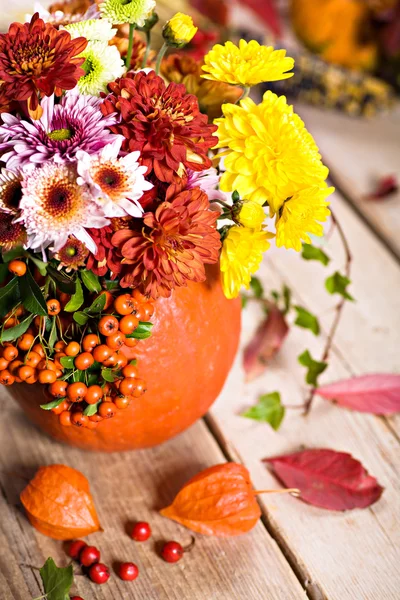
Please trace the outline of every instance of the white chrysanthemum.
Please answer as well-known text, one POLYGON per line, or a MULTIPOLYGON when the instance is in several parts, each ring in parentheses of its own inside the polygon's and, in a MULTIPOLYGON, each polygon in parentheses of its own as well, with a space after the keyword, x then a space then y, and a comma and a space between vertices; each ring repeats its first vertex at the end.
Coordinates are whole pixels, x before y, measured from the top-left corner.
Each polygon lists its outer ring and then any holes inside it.
POLYGON ((122 76, 125 70, 124 63, 116 46, 110 46, 106 43, 97 41, 90 41, 81 56, 85 57, 85 61, 82 66, 86 73, 80 78, 77 85, 81 94, 85 94, 97 96, 102 92, 106 92, 108 83, 112 82, 117 78, 122 76))
POLYGON ((77 23, 70 24, 64 27, 71 35, 73 39, 83 36, 89 41, 94 41, 107 42, 113 38, 118 29, 113 29, 112 24, 107 19, 91 19, 86 21, 81 21, 77 23))
POLYGON ((97 249, 92 237, 87 233, 87 228, 100 228, 110 224, 98 204, 93 199, 89 187, 80 185, 76 182, 77 176, 75 168, 69 165, 57 165, 53 163, 46 163, 43 167, 32 170, 25 175, 23 182, 23 196, 20 204, 21 216, 18 220, 24 223, 28 236, 27 247, 37 250, 42 250, 51 244, 55 252, 64 246, 70 236, 74 236, 86 245, 91 252, 95 253, 97 249))
POLYGON ((15 172, 5 168, 3 168, 0 173, 0 210, 9 213, 17 213, 22 195, 22 176, 19 172, 15 172))
POLYGON ((148 168, 139 165, 138 160, 140 152, 133 152, 121 158, 118 157, 123 139, 122 135, 121 138, 103 148, 100 154, 92 155, 82 151, 77 154, 78 163, 77 167, 79 176, 78 181, 81 185, 89 185, 96 200, 101 207, 105 217, 123 217, 127 215, 135 217, 142 217, 143 209, 139 202, 144 192, 150 189, 154 186, 143 177, 148 168))
POLYGON ((155 0, 106 0, 100 4, 100 11, 103 17, 110 20, 114 24, 122 24, 126 23, 135 24, 139 27, 143 26, 146 20, 155 8, 156 4, 155 0))

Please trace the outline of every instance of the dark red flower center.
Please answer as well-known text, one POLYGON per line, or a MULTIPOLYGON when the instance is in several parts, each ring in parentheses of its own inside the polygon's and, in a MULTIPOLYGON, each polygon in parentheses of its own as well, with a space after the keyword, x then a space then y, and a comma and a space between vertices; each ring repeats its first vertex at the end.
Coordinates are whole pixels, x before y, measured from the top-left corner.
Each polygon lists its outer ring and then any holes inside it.
POLYGON ((59 217, 69 213, 73 207, 73 195, 69 189, 65 186, 61 184, 51 189, 44 203, 44 207, 49 214, 55 217, 59 217))
POLYGON ((14 180, 7 185, 3 192, 2 203, 3 201, 4 206, 14 211, 18 209, 20 201, 22 197, 22 189, 21 182, 17 180, 14 180))

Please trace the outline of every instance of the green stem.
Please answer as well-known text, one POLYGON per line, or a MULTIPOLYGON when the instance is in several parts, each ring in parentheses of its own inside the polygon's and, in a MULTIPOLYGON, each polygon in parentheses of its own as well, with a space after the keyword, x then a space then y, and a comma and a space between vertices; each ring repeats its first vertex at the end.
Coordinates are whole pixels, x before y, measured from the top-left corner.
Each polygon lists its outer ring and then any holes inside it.
POLYGON ((249 95, 250 91, 250 87, 245 87, 243 88, 243 92, 242 94, 238 99, 235 104, 239 104, 240 101, 244 99, 249 95))
POLYGON ((151 35, 150 31, 146 31, 146 48, 142 63, 142 68, 145 68, 147 64, 148 56, 149 58, 150 47, 151 35))
POLYGON ((126 59, 126 67, 128 71, 130 69, 132 54, 133 49, 134 33, 136 25, 134 24, 130 24, 129 29, 129 41, 126 59))
POLYGON ((161 62, 168 48, 168 44, 164 42, 164 43, 159 52, 157 58, 155 70, 156 74, 159 74, 161 65, 161 62))

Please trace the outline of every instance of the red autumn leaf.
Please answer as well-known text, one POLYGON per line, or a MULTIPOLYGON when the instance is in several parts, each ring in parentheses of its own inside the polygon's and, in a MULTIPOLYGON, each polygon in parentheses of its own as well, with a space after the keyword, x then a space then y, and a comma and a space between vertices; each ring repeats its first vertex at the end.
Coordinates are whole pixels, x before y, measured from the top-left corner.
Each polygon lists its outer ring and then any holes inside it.
POLYGON ((376 479, 367 472, 359 461, 353 458, 350 454, 327 449, 309 449, 292 454, 266 459, 262 461, 271 464, 275 474, 286 486, 300 489, 299 497, 306 502, 318 507, 340 511, 356 508, 366 508, 378 500, 382 493, 384 488, 379 485, 376 479))
POLYGON ((261 514, 252 486, 248 470, 240 464, 234 463, 224 463, 204 470, 188 481, 179 492, 170 506, 160 511, 161 515, 174 520, 192 530, 199 533, 223 537, 240 535, 249 531, 255 526, 261 514))
POLYGON ((54 539, 66 540, 85 536, 101 529, 89 488, 88 480, 77 470, 67 466, 57 464, 39 468, 34 477, 21 493, 20 498, 31 524, 40 532, 54 539))
POLYGON ((400 412, 400 375, 382 374, 370 374, 362 376, 355 377, 320 387, 315 391, 321 396, 325 398, 334 400, 340 405, 362 412, 366 412, 381 415, 387 415, 400 412))
POLYGON ((268 315, 255 332, 254 336, 244 350, 243 363, 247 381, 251 381, 261 375, 265 370, 268 362, 279 350, 287 334, 289 329, 282 312, 276 306, 272 306, 269 311, 268 315))

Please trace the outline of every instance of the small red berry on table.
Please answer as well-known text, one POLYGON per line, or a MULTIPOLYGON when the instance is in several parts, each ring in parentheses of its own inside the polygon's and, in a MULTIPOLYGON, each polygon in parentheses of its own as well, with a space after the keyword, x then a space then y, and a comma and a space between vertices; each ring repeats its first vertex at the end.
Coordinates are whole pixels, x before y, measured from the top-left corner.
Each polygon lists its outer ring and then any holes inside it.
POLYGON ((82 550, 79 556, 79 561, 82 566, 89 567, 94 564, 99 562, 100 558, 100 551, 94 546, 86 546, 82 550))
POLYGON ((69 599, 71 600, 84 600, 82 597, 78 596, 74 596, 69 599))
POLYGON ((75 540, 70 543, 70 544, 67 551, 68 556, 76 560, 78 559, 81 552, 87 545, 83 540, 75 540))
POLYGON ((138 576, 139 574, 139 570, 136 564, 129 562, 125 562, 127 563, 123 563, 119 566, 118 573, 119 576, 122 580, 127 581, 131 581, 135 580, 138 576))
POLYGON ((107 582, 110 576, 109 568, 105 565, 101 563, 96 563, 91 566, 89 570, 89 576, 91 580, 95 583, 99 584, 103 584, 107 582))
POLYGON ((132 539, 136 541, 141 541, 139 542, 145 541, 149 539, 151 535, 151 530, 150 525, 146 522, 137 522, 133 527, 131 534, 132 539))
POLYGON ((174 541, 170 541, 165 543, 161 551, 161 555, 164 560, 169 563, 173 563, 177 562, 182 558, 184 553, 184 549, 180 543, 174 541))

